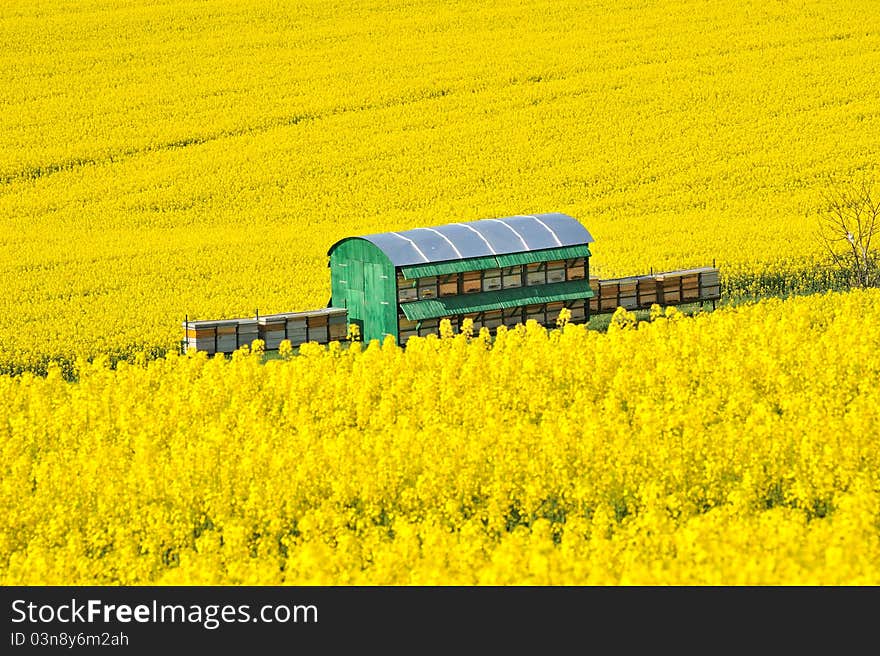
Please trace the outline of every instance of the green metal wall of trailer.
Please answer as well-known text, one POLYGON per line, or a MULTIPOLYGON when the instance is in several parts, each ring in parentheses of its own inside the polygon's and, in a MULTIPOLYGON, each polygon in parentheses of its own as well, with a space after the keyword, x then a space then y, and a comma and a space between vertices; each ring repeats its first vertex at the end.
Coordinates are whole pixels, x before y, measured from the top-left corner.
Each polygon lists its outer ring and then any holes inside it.
POLYGON ((348 321, 359 326, 363 341, 368 342, 374 339, 382 341, 388 334, 398 340, 396 273, 395 267, 380 249, 367 240, 354 237, 342 241, 330 252, 331 286, 331 306, 348 308, 348 321))

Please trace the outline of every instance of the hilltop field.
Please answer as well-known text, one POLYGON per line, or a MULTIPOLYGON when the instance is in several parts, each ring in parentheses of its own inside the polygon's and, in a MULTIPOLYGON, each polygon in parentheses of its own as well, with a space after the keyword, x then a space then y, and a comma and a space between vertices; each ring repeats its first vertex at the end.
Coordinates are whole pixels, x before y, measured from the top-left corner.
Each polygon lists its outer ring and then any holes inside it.
POLYGON ((829 266, 816 230, 831 182, 880 177, 880 36, 872 0, 707 0, 460 2, 211 1, 9 0, 0 9, 0 354, 0 584, 304 583, 339 584, 879 584, 880 580, 880 397, 880 290, 829 291, 829 266), (238 352, 229 360, 177 354, 183 318, 220 318, 319 308, 330 296, 327 248, 346 236, 545 211, 569 213, 592 232, 593 273, 613 277, 718 263, 727 306, 690 317, 656 311, 643 323, 618 313, 605 333, 575 325, 413 339, 404 351, 391 343, 305 348, 295 358, 238 352))

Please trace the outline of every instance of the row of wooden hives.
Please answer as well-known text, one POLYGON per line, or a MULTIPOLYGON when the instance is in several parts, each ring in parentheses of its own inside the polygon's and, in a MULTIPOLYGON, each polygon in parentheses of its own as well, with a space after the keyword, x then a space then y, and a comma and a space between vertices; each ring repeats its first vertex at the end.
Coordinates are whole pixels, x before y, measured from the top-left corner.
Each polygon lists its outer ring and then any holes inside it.
MULTIPOLYGON (((193 348, 209 353, 229 353, 258 339, 264 340, 266 350, 276 350, 284 339, 289 340, 294 347, 310 341, 324 343, 345 339, 347 335, 347 309, 329 307, 310 311, 275 314, 244 319, 185 321, 185 349, 193 348)), ((662 306, 720 300, 719 270, 715 266, 616 279, 590 278, 590 285, 595 295, 589 302, 591 315, 612 312, 620 306, 628 310, 647 309, 656 303, 662 306)), ((544 325, 552 325, 562 307, 569 307, 573 322, 585 321, 585 301, 569 301, 488 311, 466 316, 473 319, 475 331, 484 326, 492 328, 502 325, 514 325, 533 319, 544 325)), ((438 332, 440 319, 412 322, 400 317, 400 342, 405 343, 409 337, 438 332)), ((459 329, 458 317, 452 317, 453 330, 459 329)))
MULTIPOLYGON (((470 319, 475 335, 483 326, 493 331, 502 325, 511 328, 531 320, 548 327, 554 327, 562 309, 567 308, 570 313, 570 323, 583 323, 586 319, 586 304, 584 300, 571 300, 499 309, 448 317, 453 332, 461 331, 463 319, 470 319)), ((398 318, 400 343, 405 344, 410 338, 439 332, 440 318, 417 321, 409 320, 401 313, 398 318)))
POLYGON ((209 353, 230 353, 245 345, 250 346, 255 339, 264 340, 266 350, 276 350, 284 339, 288 339, 294 347, 309 342, 327 343, 344 339, 347 334, 347 311, 343 308, 328 307, 310 311, 274 314, 244 319, 184 321, 185 336, 184 349, 192 348, 209 353))
POLYGON ((681 270, 648 275, 614 279, 605 279, 591 278, 590 283, 595 296, 590 301, 591 314, 613 312, 620 306, 628 310, 646 309, 655 303, 663 306, 706 301, 716 301, 721 298, 719 272, 714 266, 694 269, 681 270))

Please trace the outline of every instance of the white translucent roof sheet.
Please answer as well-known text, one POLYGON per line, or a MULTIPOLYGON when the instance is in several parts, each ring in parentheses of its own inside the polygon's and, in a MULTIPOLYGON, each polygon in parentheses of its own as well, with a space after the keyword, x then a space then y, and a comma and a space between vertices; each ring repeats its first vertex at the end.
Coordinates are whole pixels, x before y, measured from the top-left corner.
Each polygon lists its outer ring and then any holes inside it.
POLYGON ((402 266, 561 247, 589 243, 594 241, 589 232, 573 217, 558 213, 549 213, 473 221, 401 231, 365 235, 358 237, 369 241, 382 250, 395 266, 402 266))

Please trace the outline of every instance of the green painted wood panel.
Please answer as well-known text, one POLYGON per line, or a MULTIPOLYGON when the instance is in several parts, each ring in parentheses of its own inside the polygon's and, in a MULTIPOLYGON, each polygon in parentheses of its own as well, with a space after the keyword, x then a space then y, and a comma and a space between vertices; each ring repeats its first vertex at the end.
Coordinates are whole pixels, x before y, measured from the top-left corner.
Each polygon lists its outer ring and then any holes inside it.
POLYGON ((348 273, 349 285, 349 289, 364 292, 366 291, 364 277, 364 262, 353 258, 348 260, 349 269, 348 273))
POLYGON ((383 341, 388 334, 397 339, 396 290, 396 280, 394 276, 394 269, 379 263, 364 263, 366 291, 365 292, 367 340, 376 339, 383 341))
POLYGON ((344 307, 348 310, 349 322, 358 325, 364 342, 374 339, 383 340, 387 333, 397 337, 396 281, 394 268, 384 254, 370 242, 357 238, 350 238, 338 243, 330 252, 331 292, 331 302, 333 306, 344 307))

